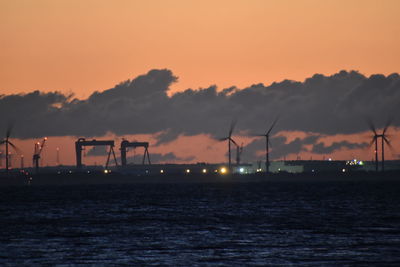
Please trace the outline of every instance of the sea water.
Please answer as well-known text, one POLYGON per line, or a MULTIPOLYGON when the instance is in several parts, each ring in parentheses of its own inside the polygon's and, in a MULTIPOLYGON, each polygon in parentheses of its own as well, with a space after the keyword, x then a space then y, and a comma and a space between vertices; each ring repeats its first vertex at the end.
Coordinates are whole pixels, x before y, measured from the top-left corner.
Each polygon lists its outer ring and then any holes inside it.
POLYGON ((225 266, 250 265, 400 265, 400 182, 287 182, 168 184, 90 185, 0 187, 0 266, 41 265, 62 266, 81 265, 132 265, 136 266, 149 265, 194 266, 214 265, 225 266))

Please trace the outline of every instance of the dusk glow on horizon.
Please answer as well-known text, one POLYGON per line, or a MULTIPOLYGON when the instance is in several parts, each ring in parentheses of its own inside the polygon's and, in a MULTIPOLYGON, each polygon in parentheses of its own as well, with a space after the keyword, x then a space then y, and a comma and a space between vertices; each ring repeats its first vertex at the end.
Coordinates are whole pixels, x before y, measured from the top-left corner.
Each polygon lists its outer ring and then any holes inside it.
POLYGON ((299 265, 390 266, 400 262, 400 238, 400 0, 0 0, 0 211, 1 217, 0 266, 56 266, 60 265, 119 266, 284 266, 299 265))
MULTIPOLYGON (((373 1, 321 1, 313 0, 291 1, 236 0, 204 1, 104 1, 100 0, 76 1, 6 1, 0 0, 0 111, 6 115, 0 123, 0 134, 5 135, 10 120, 15 124, 11 137, 27 158, 33 153, 33 144, 48 136, 42 158, 48 164, 75 164, 74 143, 79 137, 115 140, 118 147, 122 138, 150 142, 149 151, 157 162, 227 162, 226 143, 217 141, 226 135, 232 120, 238 120, 233 137, 238 143, 243 145, 243 161, 253 162, 263 159, 264 139, 253 136, 264 132, 277 116, 281 116, 272 135, 272 159, 320 159, 324 158, 372 160, 371 130, 366 122, 369 117, 378 129, 383 129, 389 119, 392 150, 387 150, 386 159, 398 159, 400 154, 399 128, 400 79, 398 75, 400 71, 400 2, 395 0, 373 1)), ((103 164, 104 157, 100 151, 88 152, 83 161, 89 164, 103 164)))

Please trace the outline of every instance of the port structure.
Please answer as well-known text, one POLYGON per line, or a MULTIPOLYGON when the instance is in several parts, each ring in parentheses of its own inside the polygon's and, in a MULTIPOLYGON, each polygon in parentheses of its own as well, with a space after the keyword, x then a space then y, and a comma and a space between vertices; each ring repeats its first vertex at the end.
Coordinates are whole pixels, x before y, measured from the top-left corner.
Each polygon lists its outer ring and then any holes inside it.
POLYGON ((121 143, 120 149, 121 153, 121 166, 123 166, 123 167, 127 165, 127 148, 130 147, 136 148, 139 147, 144 147, 144 152, 142 161, 142 165, 144 165, 147 157, 148 163, 150 166, 151 164, 151 163, 148 150, 149 144, 148 142, 130 142, 126 140, 123 140, 121 143))
POLYGON ((43 143, 38 142, 34 144, 33 162, 33 166, 34 164, 36 174, 39 174, 39 161, 41 157, 41 153, 42 153, 44 147, 47 140, 47 137, 45 137, 42 142, 43 143))
POLYGON ((82 153, 83 147, 88 146, 109 146, 110 148, 108 154, 105 168, 108 169, 111 153, 113 154, 114 162, 115 160, 115 165, 118 166, 118 164, 113 147, 114 149, 114 141, 112 140, 94 140, 96 139, 90 140, 85 140, 85 138, 80 138, 75 142, 76 154, 76 159, 77 169, 82 168, 82 153))

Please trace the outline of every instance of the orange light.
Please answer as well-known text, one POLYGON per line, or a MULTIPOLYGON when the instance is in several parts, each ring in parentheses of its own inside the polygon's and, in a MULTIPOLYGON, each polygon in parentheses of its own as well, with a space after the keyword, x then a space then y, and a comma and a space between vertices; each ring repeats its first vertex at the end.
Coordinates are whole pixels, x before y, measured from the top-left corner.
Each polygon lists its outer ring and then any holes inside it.
POLYGON ((227 173, 227 169, 224 167, 223 166, 220 170, 221 175, 222 174, 226 174, 227 173))

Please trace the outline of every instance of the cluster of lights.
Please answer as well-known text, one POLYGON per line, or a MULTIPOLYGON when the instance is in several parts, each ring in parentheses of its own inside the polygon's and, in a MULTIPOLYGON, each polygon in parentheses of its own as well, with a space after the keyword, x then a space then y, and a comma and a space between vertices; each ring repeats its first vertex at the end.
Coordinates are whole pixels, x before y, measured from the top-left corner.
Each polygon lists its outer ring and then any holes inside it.
POLYGON ((109 170, 105 169, 104 172, 104 174, 108 174, 111 173, 111 170, 109 170))
POLYGON ((347 160, 346 165, 353 165, 351 166, 358 165, 360 166, 364 165, 364 162, 360 160, 359 162, 357 159, 352 159, 354 160, 348 161, 347 160))
MULTIPOLYGON (((216 173, 220 172, 218 173, 224 174, 228 173, 228 171, 226 167, 222 167, 219 169, 215 169, 214 172, 216 173)), ((208 173, 208 170, 205 168, 201 170, 201 173, 206 174, 208 173)), ((190 174, 191 172, 191 170, 189 169, 185 169, 184 172, 186 174, 190 174)), ((241 168, 239 169, 240 173, 244 173, 247 171, 243 168, 241 168)), ((165 172, 165 170, 161 169, 160 172, 162 174, 166 173, 165 172)), ((109 170, 105 170, 104 173, 108 173, 110 172, 109 170)), ((146 172, 147 173, 148 173, 147 169, 146 172)))
POLYGON ((262 169, 261 168, 257 168, 256 171, 257 172, 262 172, 262 169))

